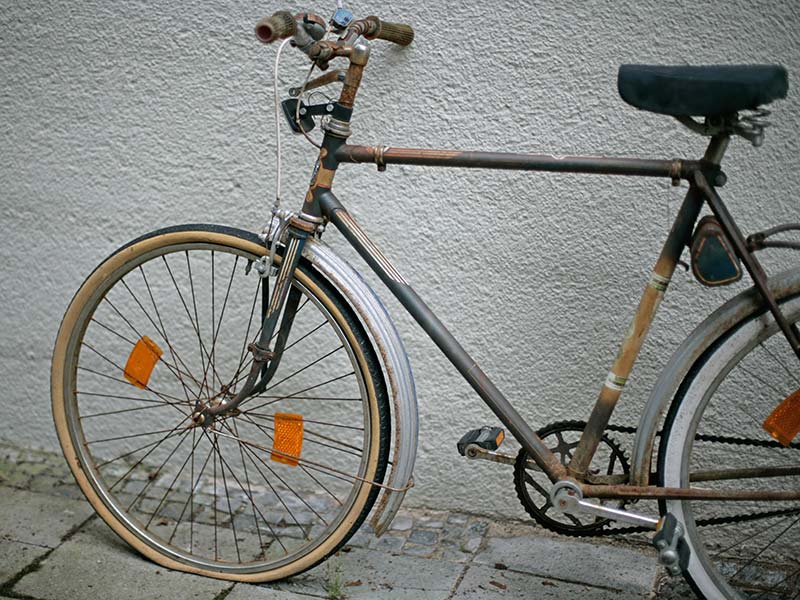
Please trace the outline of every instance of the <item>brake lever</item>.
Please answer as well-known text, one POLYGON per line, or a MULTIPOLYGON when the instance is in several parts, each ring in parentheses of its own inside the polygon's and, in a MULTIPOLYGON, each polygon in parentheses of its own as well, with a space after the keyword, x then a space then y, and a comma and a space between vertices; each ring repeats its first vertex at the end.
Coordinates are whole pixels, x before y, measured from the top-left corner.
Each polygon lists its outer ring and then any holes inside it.
POLYGON ((289 88, 288 92, 291 97, 298 97, 302 91, 308 91, 332 83, 344 81, 346 74, 345 70, 338 69, 326 73, 310 81, 303 88, 302 86, 289 88))

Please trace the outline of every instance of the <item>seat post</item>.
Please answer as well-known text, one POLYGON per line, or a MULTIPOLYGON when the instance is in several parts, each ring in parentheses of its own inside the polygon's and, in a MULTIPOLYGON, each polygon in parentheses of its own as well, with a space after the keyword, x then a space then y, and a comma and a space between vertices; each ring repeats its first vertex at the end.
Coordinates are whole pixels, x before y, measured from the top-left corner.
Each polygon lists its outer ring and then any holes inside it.
POLYGON ((730 134, 726 133, 721 133, 712 136, 703 158, 706 161, 716 166, 720 166, 722 160, 730 142, 730 134))

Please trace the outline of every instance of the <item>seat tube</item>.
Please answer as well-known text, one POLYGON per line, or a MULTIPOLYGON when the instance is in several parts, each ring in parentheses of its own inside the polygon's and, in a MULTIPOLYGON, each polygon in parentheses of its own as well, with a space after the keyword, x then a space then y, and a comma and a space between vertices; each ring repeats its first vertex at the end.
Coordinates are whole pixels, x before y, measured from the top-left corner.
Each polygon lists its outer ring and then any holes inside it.
MULTIPOLYGON (((568 468, 570 474, 578 478, 585 477, 604 431, 620 397, 668 286, 684 248, 689 242, 704 201, 703 194, 692 185, 685 197, 662 249, 616 358, 607 376, 568 468)), ((718 165, 727 147, 728 136, 715 136, 711 141, 703 160, 710 164, 718 165)))

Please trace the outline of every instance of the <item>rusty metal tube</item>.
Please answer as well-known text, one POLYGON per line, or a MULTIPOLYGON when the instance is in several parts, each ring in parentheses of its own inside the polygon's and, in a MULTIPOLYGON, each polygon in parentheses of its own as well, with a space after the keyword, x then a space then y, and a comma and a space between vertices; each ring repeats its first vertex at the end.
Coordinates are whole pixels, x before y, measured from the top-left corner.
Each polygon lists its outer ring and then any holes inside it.
POLYGON ((800 476, 800 466, 779 466, 775 467, 761 467, 719 470, 693 471, 689 475, 690 482, 705 481, 716 481, 738 479, 773 477, 800 476))
POLYGON ((780 491, 708 489, 696 488, 678 488, 651 486, 614 485, 589 485, 585 484, 581 486, 584 497, 589 498, 611 498, 666 499, 710 500, 725 501, 745 501, 750 500, 773 501, 789 501, 800 500, 800 490, 780 491))
POLYGON ((350 163, 401 164, 431 166, 562 172, 576 173, 676 178, 685 178, 693 170, 701 168, 701 163, 697 161, 621 158, 559 156, 519 153, 399 148, 375 146, 345 145, 337 150, 336 157, 339 162, 350 163))

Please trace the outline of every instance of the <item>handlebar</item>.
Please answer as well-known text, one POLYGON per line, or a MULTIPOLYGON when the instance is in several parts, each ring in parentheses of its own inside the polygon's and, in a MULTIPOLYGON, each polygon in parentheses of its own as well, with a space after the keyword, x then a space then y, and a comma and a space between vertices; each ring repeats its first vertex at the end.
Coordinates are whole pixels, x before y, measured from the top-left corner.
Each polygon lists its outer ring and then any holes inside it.
POLYGON ((286 38, 295 34, 297 29, 297 23, 293 15, 287 11, 278 11, 271 16, 262 18, 256 23, 255 31, 257 38, 264 43, 268 44, 280 39, 286 38))
POLYGON ((369 16, 357 23, 365 23, 365 27, 361 34, 368 39, 382 39, 403 46, 409 45, 414 40, 414 32, 411 25, 381 21, 377 16, 369 16))
MULTIPOLYGON (((414 38, 414 31, 410 25, 383 21, 374 15, 352 22, 343 37, 347 39, 353 36, 362 35, 368 39, 380 39, 404 46, 410 45, 414 38)), ((287 11, 278 11, 271 16, 262 18, 257 22, 255 30, 257 38, 262 42, 268 44, 278 40, 296 35, 298 31, 298 18, 287 11)), ((311 15, 306 15, 315 19, 324 23, 321 18, 311 15)))

